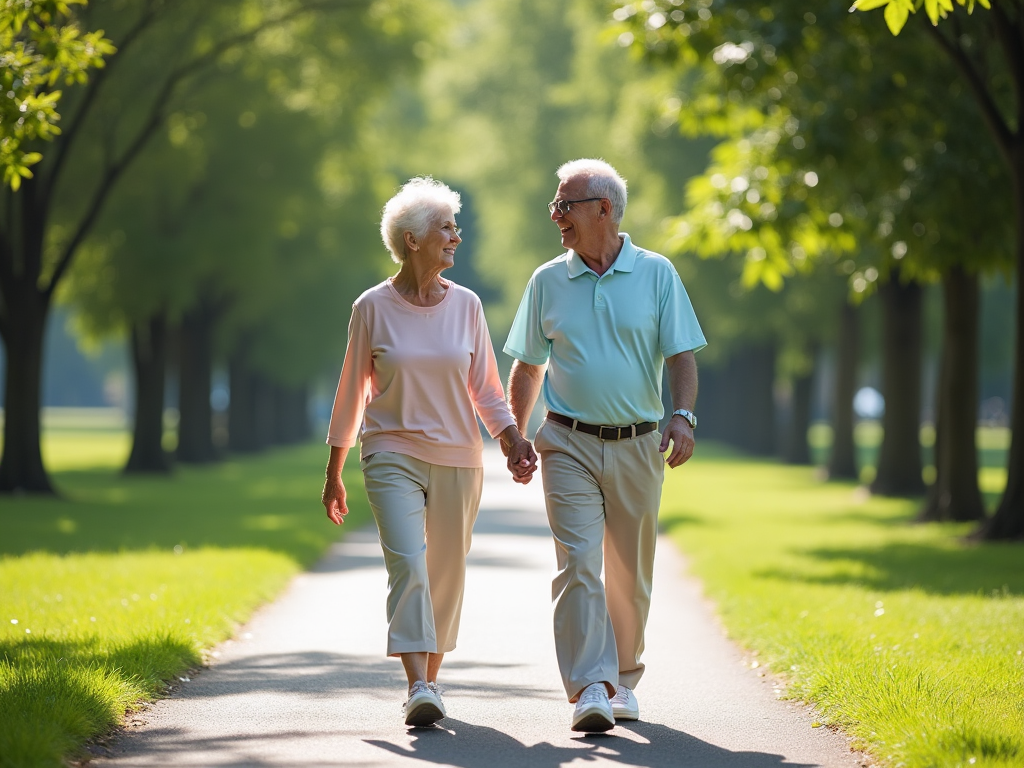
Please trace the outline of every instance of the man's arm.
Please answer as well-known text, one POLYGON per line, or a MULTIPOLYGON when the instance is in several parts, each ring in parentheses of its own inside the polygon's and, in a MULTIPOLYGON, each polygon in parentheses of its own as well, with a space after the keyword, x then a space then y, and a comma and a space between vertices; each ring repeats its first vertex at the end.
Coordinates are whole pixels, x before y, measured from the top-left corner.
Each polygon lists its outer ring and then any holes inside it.
POLYGON ((528 364, 516 359, 512 366, 508 384, 509 402, 512 414, 521 433, 525 434, 527 423, 538 398, 540 391, 546 366, 528 364))
MULTIPOLYGON (((697 395, 698 383, 696 362, 693 351, 684 351, 666 359, 669 375, 670 392, 674 410, 683 409, 693 411, 697 395)), ((665 461, 670 468, 675 468, 689 459, 692 455, 694 447, 693 431, 688 422, 681 416, 676 415, 671 418, 665 430, 660 449, 664 453, 672 442, 672 451, 665 461)))

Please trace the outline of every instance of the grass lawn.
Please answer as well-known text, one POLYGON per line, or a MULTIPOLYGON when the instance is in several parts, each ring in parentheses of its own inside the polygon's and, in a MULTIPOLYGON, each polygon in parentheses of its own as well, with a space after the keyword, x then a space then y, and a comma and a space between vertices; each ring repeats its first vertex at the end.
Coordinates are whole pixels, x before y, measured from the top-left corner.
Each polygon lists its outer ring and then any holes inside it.
MULTIPOLYGON (((816 703, 823 723, 840 726, 883 765, 915 767, 1024 766, 1024 544, 967 545, 960 542, 970 525, 910 525, 919 502, 870 497, 855 485, 817 482, 814 470, 745 459, 705 442, 692 462, 667 476, 661 520, 689 559, 693 572, 702 579, 731 636, 752 652, 752 663, 778 674, 786 682, 783 695, 816 703)), ((990 469, 983 479, 991 503, 1006 475, 990 469)))
MULTIPOLYGON (((258 605, 277 594, 294 574, 314 561, 340 533, 326 518, 318 502, 328 450, 323 445, 304 446, 202 468, 180 467, 172 478, 124 477, 117 472, 127 456, 128 437, 120 431, 49 430, 44 437, 44 455, 64 498, 5 498, 0 506, 0 767, 59 766, 89 738, 109 730, 140 700, 158 696, 166 683, 202 661, 201 650, 230 636, 258 605)), ((369 518, 362 494, 351 493, 350 525, 369 518)), ((357 464, 345 471, 354 491, 361 487, 357 464)))

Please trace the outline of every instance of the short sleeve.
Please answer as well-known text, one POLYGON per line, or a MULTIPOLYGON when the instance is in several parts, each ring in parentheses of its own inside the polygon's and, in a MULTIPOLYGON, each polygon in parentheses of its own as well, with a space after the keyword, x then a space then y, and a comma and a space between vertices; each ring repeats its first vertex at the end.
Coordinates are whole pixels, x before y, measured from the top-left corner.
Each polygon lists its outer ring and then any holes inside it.
POLYGON ((671 275, 662 280, 659 338, 662 355, 667 358, 685 351, 698 351, 704 348, 707 344, 686 291, 674 267, 670 263, 665 266, 671 275))
POLYGON ((544 365, 550 356, 551 342, 544 334, 541 319, 541 300, 537 286, 536 274, 528 283, 505 345, 503 351, 507 354, 525 363, 533 365, 544 365))

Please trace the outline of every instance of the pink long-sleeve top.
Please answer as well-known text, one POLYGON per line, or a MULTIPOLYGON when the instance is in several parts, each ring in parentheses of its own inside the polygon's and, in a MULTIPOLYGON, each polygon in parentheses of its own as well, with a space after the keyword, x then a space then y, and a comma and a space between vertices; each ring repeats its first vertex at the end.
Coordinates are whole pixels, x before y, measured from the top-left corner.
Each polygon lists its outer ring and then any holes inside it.
POLYGON ((348 344, 326 442, 336 447, 353 447, 359 437, 362 458, 383 450, 405 454, 433 464, 460 467, 482 467, 482 441, 476 419, 477 413, 492 438, 515 422, 506 403, 481 303, 474 292, 446 280, 447 291, 439 305, 418 308, 402 298, 389 279, 363 293, 354 304, 349 326, 348 344))

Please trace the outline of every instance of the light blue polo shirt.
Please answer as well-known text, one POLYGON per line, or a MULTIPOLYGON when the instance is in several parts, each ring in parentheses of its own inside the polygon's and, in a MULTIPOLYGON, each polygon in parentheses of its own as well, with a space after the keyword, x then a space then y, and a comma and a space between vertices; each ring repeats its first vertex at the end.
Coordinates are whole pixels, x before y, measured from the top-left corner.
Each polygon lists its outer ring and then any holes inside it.
POLYGON ((543 384, 543 399, 548 409, 590 424, 620 425, 661 420, 664 411, 661 396, 663 359, 687 350, 699 351, 707 344, 681 280, 671 262, 662 255, 635 247, 627 234, 622 233, 624 241, 617 259, 602 277, 589 268, 580 256, 571 250, 538 268, 529 281, 503 351, 526 364, 541 365, 549 361, 543 384))

